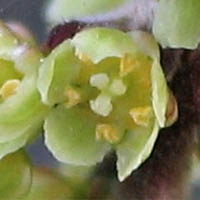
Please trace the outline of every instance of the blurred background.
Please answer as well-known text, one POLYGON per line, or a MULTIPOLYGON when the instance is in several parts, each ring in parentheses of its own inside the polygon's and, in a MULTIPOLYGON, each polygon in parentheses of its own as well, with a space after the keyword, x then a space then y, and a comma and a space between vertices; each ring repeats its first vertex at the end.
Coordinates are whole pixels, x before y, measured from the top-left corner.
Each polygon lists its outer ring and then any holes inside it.
MULTIPOLYGON (((45 22, 44 15, 44 10, 47 0, 0 0, 0 19, 2 20, 15 22, 19 22, 25 25, 35 36, 38 42, 41 44, 47 39, 48 33, 49 28, 45 22)), ((58 166, 57 162, 47 150, 43 144, 43 138, 39 138, 34 144, 27 148, 27 151, 30 155, 34 164, 38 166, 44 166, 54 168, 58 166)), ((199 169, 194 173, 194 177, 191 182, 190 195, 188 200, 200 200, 200 178, 199 169)))

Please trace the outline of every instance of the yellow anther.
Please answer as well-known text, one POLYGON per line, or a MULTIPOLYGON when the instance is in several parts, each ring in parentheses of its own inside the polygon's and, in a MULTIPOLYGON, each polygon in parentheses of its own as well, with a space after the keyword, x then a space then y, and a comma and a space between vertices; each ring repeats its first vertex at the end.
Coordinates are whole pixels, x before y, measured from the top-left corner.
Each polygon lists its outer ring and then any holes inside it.
POLYGON ((18 79, 12 79, 14 80, 9 80, 5 82, 3 86, 1 87, 0 92, 0 96, 4 99, 5 99, 15 94, 17 90, 18 86, 19 88, 20 82, 18 79))
POLYGON ((80 103, 81 99, 81 97, 79 93, 74 89, 70 87, 67 87, 65 90, 64 94, 68 99, 68 100, 65 104, 66 107, 69 108, 76 105, 80 103))
POLYGON ((81 50, 77 49, 76 50, 75 55, 82 61, 87 64, 89 65, 93 64, 93 63, 90 57, 87 55, 79 51, 81 50))
POLYGON ((135 66, 139 66, 137 65, 139 64, 137 60, 133 58, 130 54, 125 54, 125 56, 121 59, 120 66, 120 74, 121 76, 125 76, 129 73, 132 72, 135 66))
POLYGON ((152 110, 150 106, 146 106, 144 107, 140 107, 132 108, 129 113, 132 118, 137 125, 142 126, 146 126, 144 127, 148 126, 152 110))
POLYGON ((120 139, 119 134, 118 136, 118 131, 112 126, 108 124, 99 124, 98 126, 97 124, 96 131, 96 139, 99 140, 105 140, 109 142, 110 143, 115 143, 119 141, 120 139))

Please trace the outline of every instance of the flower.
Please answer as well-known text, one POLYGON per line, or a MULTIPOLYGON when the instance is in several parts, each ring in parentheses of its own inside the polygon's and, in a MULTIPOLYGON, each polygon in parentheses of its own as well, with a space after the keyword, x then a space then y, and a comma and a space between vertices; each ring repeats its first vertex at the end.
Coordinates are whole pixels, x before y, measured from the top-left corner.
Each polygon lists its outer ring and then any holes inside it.
POLYGON ((22 39, 22 35, 20 36, 16 33, 12 32, 6 25, 0 22, 0 71, 1 69, 0 78, 0 150, 0 159, 7 154, 15 151, 24 146, 30 139, 34 137, 41 127, 44 115, 46 113, 47 107, 41 103, 40 95, 36 87, 36 84, 38 68, 42 56, 39 51, 35 46, 31 46, 29 43, 22 39))
MULTIPOLYGON (((43 103, 51 107, 51 111, 45 121, 44 129, 45 131, 45 142, 48 148, 59 161, 75 165, 92 165, 100 162, 111 149, 115 150, 118 158, 117 162, 118 176, 121 182, 150 155, 157 137, 159 129, 167 125, 166 115, 170 98, 169 97, 169 90, 161 67, 159 61, 159 48, 151 35, 140 31, 125 33, 118 30, 105 28, 91 28, 86 29, 75 35, 73 39, 66 40, 51 52, 47 58, 45 58, 39 70, 39 75, 37 84, 40 92, 43 103)), ((170 102, 170 116, 172 116, 173 107, 170 102)), ((170 125, 176 118, 170 117, 170 125)))

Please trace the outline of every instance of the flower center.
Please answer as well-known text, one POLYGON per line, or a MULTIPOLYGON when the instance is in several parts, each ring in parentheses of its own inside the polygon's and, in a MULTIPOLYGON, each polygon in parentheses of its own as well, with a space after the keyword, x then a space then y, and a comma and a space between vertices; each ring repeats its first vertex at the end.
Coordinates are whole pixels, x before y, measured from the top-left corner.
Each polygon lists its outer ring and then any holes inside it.
POLYGON ((124 94, 125 94, 127 88, 125 84, 123 83, 122 79, 114 79, 112 82, 106 73, 98 73, 100 74, 95 74, 90 77, 90 85, 94 87, 95 87, 101 91, 100 93, 95 100, 90 100, 90 107, 92 110, 92 111, 101 116, 106 117, 112 112, 113 106, 111 102, 114 97, 116 96, 120 96, 124 94))

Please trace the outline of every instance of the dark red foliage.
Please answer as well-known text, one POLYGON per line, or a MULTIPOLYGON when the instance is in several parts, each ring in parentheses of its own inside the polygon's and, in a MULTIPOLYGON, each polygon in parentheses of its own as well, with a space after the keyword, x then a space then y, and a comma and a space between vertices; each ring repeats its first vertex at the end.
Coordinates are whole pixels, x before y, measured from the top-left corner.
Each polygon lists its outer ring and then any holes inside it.
POLYGON ((57 46, 64 41, 64 40, 73 38, 74 35, 80 31, 85 27, 85 24, 81 22, 76 21, 72 21, 70 22, 66 22, 62 24, 58 25, 52 29, 50 33, 48 38, 43 47, 43 49, 45 52, 49 52, 57 46))

